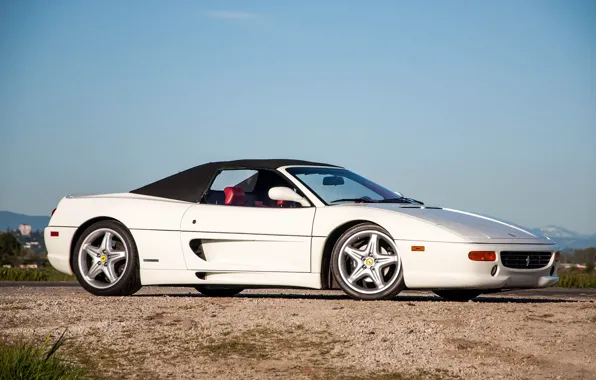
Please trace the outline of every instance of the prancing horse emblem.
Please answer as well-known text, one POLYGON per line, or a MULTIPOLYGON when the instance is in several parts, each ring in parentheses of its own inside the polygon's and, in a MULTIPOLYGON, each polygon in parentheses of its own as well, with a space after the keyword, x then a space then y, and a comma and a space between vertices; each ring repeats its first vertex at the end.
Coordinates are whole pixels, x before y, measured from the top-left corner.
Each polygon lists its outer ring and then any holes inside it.
POLYGON ((526 261, 526 267, 529 267, 530 261, 530 256, 527 256, 526 261))

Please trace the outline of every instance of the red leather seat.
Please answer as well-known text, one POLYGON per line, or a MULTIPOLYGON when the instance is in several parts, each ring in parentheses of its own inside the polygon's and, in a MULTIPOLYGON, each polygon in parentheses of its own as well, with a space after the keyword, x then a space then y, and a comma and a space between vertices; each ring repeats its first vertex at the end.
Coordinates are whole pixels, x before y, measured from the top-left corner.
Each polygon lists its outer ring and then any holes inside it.
POLYGON ((292 201, 287 201, 279 200, 276 202, 276 206, 282 208, 292 208, 299 207, 297 203, 292 201))
POLYGON ((226 205, 244 205, 244 201, 245 195, 243 189, 237 186, 232 187, 228 187, 224 188, 225 201, 224 201, 226 205))

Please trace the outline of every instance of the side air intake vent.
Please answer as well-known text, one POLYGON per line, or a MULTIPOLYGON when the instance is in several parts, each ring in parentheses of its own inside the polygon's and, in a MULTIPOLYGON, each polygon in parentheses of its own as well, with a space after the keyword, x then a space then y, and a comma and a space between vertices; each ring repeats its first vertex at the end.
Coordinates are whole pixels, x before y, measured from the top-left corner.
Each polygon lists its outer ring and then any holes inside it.
POLYGON ((192 251, 201 259, 205 261, 206 261, 206 258, 203 250, 202 243, 201 239, 194 239, 190 241, 189 245, 192 251))

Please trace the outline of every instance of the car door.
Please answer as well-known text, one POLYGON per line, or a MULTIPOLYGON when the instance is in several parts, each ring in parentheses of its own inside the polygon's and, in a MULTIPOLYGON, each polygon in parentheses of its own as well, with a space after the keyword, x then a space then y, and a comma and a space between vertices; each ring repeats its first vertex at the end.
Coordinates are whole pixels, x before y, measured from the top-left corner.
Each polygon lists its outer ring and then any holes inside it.
MULTIPOLYGON (((181 222, 181 232, 182 246, 187 267, 193 270, 272 272, 310 272, 310 252, 315 207, 295 207, 287 208, 263 205, 263 202, 255 198, 254 183, 249 182, 259 175, 259 171, 241 170, 248 173, 235 173, 235 179, 218 181, 218 178, 225 177, 228 173, 221 172, 212 185, 206 203, 201 203, 191 206, 184 215, 181 222), (240 184, 247 191, 241 204, 227 203, 219 192, 231 187, 237 188, 240 184), (245 177, 254 173, 254 177, 245 177)), ((255 185, 263 189, 269 186, 265 183, 255 185)))

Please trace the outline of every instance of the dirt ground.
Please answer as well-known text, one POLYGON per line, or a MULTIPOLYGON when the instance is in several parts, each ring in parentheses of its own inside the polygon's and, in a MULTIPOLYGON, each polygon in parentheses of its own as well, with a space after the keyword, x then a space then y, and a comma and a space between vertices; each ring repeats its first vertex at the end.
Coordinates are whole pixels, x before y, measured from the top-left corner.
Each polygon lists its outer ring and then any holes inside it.
POLYGON ((145 288, 133 297, 109 298, 94 297, 77 287, 0 287, 0 338, 11 340, 38 338, 41 342, 50 333, 57 337, 66 328, 69 339, 64 351, 105 378, 132 379, 254 379, 520 379, 596 379, 596 297, 571 294, 514 293, 479 297, 476 301, 461 303, 443 301, 429 293, 404 291, 396 300, 368 302, 350 300, 338 291, 270 290, 251 290, 230 298, 211 298, 203 296, 191 288, 145 288))

